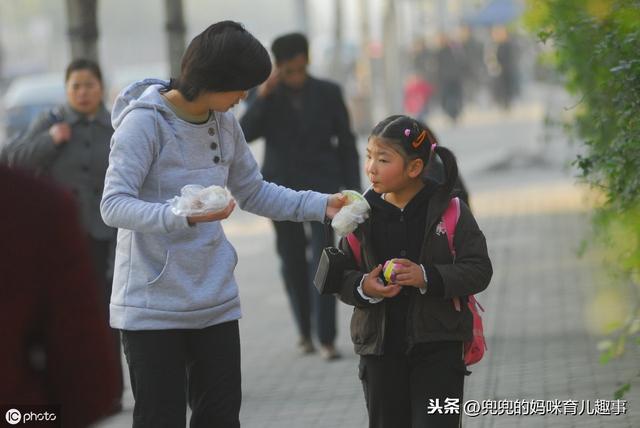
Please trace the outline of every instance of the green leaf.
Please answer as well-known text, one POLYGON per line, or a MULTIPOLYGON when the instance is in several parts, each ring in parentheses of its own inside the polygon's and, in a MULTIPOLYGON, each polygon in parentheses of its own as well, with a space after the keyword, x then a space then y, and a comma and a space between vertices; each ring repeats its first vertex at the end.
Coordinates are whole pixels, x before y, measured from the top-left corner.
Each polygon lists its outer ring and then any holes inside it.
POLYGON ((630 382, 628 382, 614 392, 614 398, 617 399, 622 399, 627 392, 631 389, 631 385, 630 382))

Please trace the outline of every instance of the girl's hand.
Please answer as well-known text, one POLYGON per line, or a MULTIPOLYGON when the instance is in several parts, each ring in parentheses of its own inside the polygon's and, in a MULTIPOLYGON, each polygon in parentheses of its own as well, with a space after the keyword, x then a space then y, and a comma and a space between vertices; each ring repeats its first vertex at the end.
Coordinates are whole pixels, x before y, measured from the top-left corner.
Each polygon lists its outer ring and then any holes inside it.
POLYGON ((368 274, 363 282, 362 288, 365 295, 375 298, 388 298, 396 296, 401 291, 401 287, 399 285, 391 284, 385 286, 379 276, 379 275, 382 270, 382 265, 378 265, 368 274))
POLYGON ((329 196, 328 202, 325 215, 327 218, 332 219, 342 207, 346 204, 347 200, 346 196, 340 193, 336 193, 329 196))
POLYGON ((211 213, 203 215, 195 216, 191 216, 187 217, 188 225, 193 225, 197 223, 205 222, 209 222, 222 220, 228 218, 234 209, 236 205, 234 200, 232 199, 224 210, 211 213))
POLYGON ((405 286, 410 286, 418 288, 423 288, 427 285, 424 280, 424 274, 422 268, 417 264, 407 259, 396 259, 396 262, 402 266, 395 268, 395 280, 394 285, 405 286))

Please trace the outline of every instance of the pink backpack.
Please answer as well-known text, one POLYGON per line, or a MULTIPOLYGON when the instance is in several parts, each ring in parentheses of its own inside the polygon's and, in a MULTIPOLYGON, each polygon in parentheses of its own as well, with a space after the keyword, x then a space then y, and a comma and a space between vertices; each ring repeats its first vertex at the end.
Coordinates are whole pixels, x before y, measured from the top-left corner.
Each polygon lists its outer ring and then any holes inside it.
MULTIPOLYGON (((473 335, 472 340, 464 343, 464 361, 467 366, 474 364, 481 360, 486 350, 488 349, 486 343, 483 332, 483 324, 479 309, 484 313, 484 309, 477 300, 474 295, 469 295, 467 304, 473 316, 473 335)), ((453 257, 455 264, 456 252, 453 242, 457 223, 460 216, 460 202, 459 198, 455 197, 450 202, 443 216, 443 222, 448 241, 449 249, 453 257)), ((461 311, 460 297, 454 297, 453 302, 454 306, 457 311, 461 311)))
MULTIPOLYGON (((484 309, 477 300, 474 295, 468 295, 468 305, 473 317, 473 338, 464 344, 464 361, 466 366, 474 364, 481 360, 487 348, 483 332, 483 325, 481 316, 478 309, 484 312, 484 309)), ((458 197, 451 199, 442 219, 448 241, 449 248, 455 263, 456 251, 453 244, 457 223, 460 216, 460 202, 458 197)), ((346 238, 358 265, 362 266, 361 261, 360 244, 354 233, 349 233, 346 238)), ((461 303, 459 297, 453 297, 453 302, 454 306, 457 311, 461 311, 461 303)))

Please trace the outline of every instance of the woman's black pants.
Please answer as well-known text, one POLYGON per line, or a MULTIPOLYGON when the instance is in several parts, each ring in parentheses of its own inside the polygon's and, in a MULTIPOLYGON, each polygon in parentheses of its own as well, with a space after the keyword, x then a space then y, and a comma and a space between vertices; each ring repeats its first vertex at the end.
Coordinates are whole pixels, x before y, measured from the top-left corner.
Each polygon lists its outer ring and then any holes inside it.
POLYGON ((129 369, 132 389, 135 401, 133 417, 133 428, 185 428, 186 406, 187 401, 192 411, 190 428, 235 428, 240 426, 239 415, 241 399, 240 347, 238 321, 232 321, 202 329, 122 331, 123 346, 129 369))

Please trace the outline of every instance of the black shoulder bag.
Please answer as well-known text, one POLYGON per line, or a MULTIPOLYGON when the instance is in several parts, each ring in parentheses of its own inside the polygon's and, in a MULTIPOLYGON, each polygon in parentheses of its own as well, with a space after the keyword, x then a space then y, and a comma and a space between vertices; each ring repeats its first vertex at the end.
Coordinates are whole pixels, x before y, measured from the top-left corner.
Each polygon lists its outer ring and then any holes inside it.
MULTIPOLYGON (((341 285, 343 274, 348 262, 348 256, 338 248, 334 246, 327 246, 322 251, 315 276, 313 282, 319 293, 323 295, 327 295, 339 293, 341 285)), ((327 245, 332 244, 331 240, 330 225, 325 221, 325 237, 327 245)))

